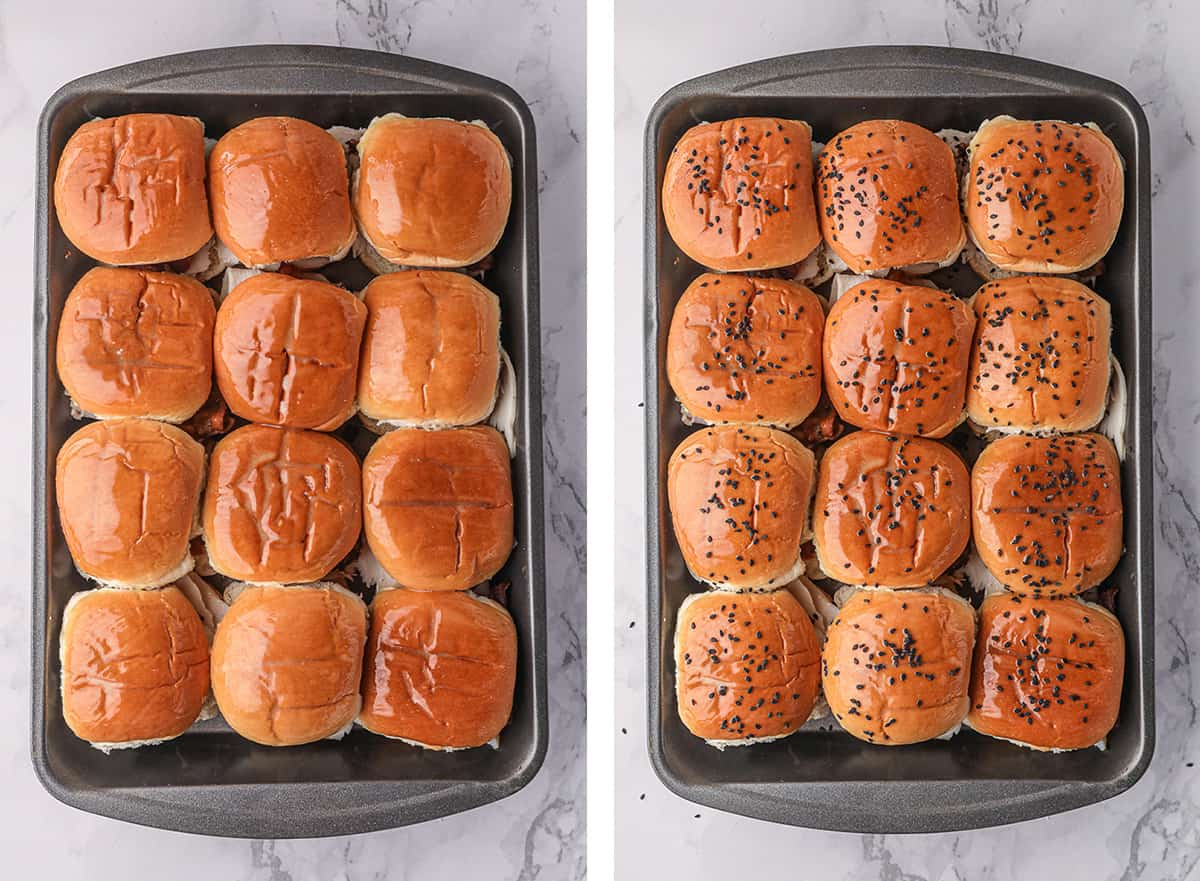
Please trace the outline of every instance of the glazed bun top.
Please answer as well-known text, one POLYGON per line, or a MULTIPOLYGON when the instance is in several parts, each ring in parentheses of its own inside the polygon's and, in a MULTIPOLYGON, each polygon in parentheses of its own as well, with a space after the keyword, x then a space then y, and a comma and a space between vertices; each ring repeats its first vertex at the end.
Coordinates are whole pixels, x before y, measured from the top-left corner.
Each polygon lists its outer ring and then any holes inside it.
POLYGON ((209 181, 215 233, 244 266, 261 268, 283 263, 337 257, 347 251, 357 235, 349 200, 349 183, 344 149, 332 135, 310 122, 290 117, 257 117, 238 126, 221 137, 209 156, 209 181))
POLYGON ((336 430, 354 411, 360 346, 368 310, 360 300, 343 289, 323 281, 297 278, 277 273, 260 273, 240 282, 224 300, 217 315, 214 344, 216 373, 221 393, 232 412, 252 422, 320 430, 336 430))
POLYGON ((360 163, 355 182, 354 209, 363 235, 382 258, 392 263, 418 267, 462 267, 478 262, 494 250, 503 234, 510 210, 512 185, 510 160, 502 143, 486 125, 439 118, 411 118, 392 113, 374 119, 357 145, 360 163))
POLYGON ((773 740, 795 732, 810 716, 820 687, 820 648, 817 635, 805 609, 787 589, 765 593, 733 594, 719 590, 689 596, 680 607, 675 634, 676 691, 678 711, 683 724, 695 735, 717 744, 742 743, 773 740))
POLYGON ((1008 436, 989 444, 976 461, 972 474, 973 533, 978 554, 991 573, 1011 591, 1047 597, 1079 593, 1098 585, 1114 570, 1123 550, 1123 511, 1119 462, 1113 443, 1100 434, 1086 433, 1059 437, 1008 436))
POLYGON ((666 227, 678 247, 693 260, 713 270, 752 271, 790 266, 805 259, 821 243, 813 197, 813 168, 811 130, 806 122, 771 118, 741 118, 694 126, 683 134, 668 158, 663 178, 662 205, 666 227))
POLYGON ((834 304, 827 317, 823 342, 825 387, 837 415, 845 421, 862 428, 936 438, 945 436, 962 421, 971 343, 976 318, 967 302, 936 288, 874 279, 849 288, 834 304))
POLYGON ((212 377, 212 336, 216 310, 210 290, 192 278, 174 274, 97 266, 86 273, 69 293, 59 321, 56 357, 58 376, 78 408, 99 418, 146 417, 176 423, 188 420, 204 403, 210 394, 212 377))
POLYGON ((821 340, 825 317, 820 301, 808 288, 793 282, 776 279, 706 273, 691 283, 675 307, 667 344, 667 376, 678 400, 693 417, 713 425, 730 422, 767 424, 787 428, 800 424, 815 408, 820 398, 821 340))
POLYGON ((1120 707, 1125 657, 1124 635, 1118 619, 1103 607, 1071 598, 1041 600, 1004 592, 985 598, 979 613, 979 633, 971 684, 971 709, 966 721, 974 730, 1043 750, 1069 750, 1092 746, 1102 740, 1115 724, 1120 707))
POLYGON ((816 473, 814 454, 791 435, 765 426, 728 426, 711 427, 692 433, 677 447, 668 465, 668 497, 675 535, 687 566, 696 578, 714 586, 736 589, 779 587, 791 582, 804 568, 799 549, 808 529, 809 510, 816 473))
POLYGON ((1105 414, 1110 374, 1111 311, 1108 302, 1085 286, 1071 279, 1042 276, 1023 276, 987 283, 974 295, 974 307, 977 318, 966 401, 969 418, 978 426, 1030 432, 1054 431, 1063 432, 1086 431, 1096 426, 1105 414))
POLYGON ((857 738, 880 745, 905 745, 939 737, 960 725, 969 708, 968 689, 976 620, 971 604, 949 591, 929 589, 909 591, 875 590, 857 591, 846 600, 829 629, 822 655, 822 685, 831 710, 840 725, 857 738))
POLYGON ((1013 272, 1069 273, 1087 269, 1104 257, 1116 237, 1124 207, 1124 163, 1114 144, 1096 126, 1053 121, 1026 121, 1000 115, 983 123, 968 146, 968 176, 964 184, 963 203, 971 240, 996 267, 1013 272))
POLYGON ((937 441, 858 430, 843 437, 827 449, 821 460, 814 507, 814 541, 820 565, 828 576, 846 584, 894 587, 920 587, 934 582, 951 567, 965 550, 970 536, 970 480, 966 465, 953 449, 937 441))
POLYGON ((69 240, 82 252, 100 262, 115 265, 136 265, 164 263, 188 257, 200 250, 213 236, 205 187, 204 126, 198 118, 163 114, 133 114, 90 121, 77 128, 62 151, 54 181, 54 204, 58 220, 69 240))
POLYGON ((958 182, 952 149, 929 129, 899 120, 868 120, 849 127, 830 140, 818 158, 816 191, 819 217, 826 242, 855 274, 928 264, 943 264, 958 257, 966 238, 958 201, 958 182))

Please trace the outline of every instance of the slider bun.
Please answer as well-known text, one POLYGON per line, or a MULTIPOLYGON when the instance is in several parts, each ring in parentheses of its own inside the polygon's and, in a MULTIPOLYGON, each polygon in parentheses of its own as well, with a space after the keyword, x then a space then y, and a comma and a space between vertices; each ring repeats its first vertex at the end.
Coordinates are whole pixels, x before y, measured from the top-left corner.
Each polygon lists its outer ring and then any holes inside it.
POLYGON ((217 573, 241 581, 256 583, 297 583, 317 581, 333 570, 353 549, 359 537, 361 525, 360 468, 353 451, 337 437, 317 432, 247 424, 220 439, 211 454, 203 512, 204 533, 210 565, 217 573))
POLYGON ((975 612, 969 603, 948 591, 931 589, 856 591, 846 600, 829 629, 822 653, 822 686, 834 718, 853 736, 871 743, 890 746, 916 743, 942 736, 960 724, 968 711, 971 658, 975 637, 975 612))
POLYGON ((979 612, 979 633, 970 690, 971 709, 965 722, 976 731, 1040 750, 1069 750, 1090 747, 1103 739, 1115 724, 1119 712, 1124 672, 1125 646, 1121 623, 1103 607, 1071 598, 1045 600, 1005 593, 986 597, 979 612))
POLYGON ((399 265, 439 267, 462 267, 478 262, 494 250, 503 233, 509 215, 512 188, 510 160, 502 143, 485 125, 438 118, 409 118, 392 112, 373 120, 358 143, 359 167, 355 180, 354 209, 362 234, 383 259, 399 265))
POLYGON ((482 746, 497 737, 511 715, 516 674, 517 634, 512 618, 501 605, 468 592, 428 592, 394 589, 379 592, 373 600, 363 683, 363 705, 358 722, 369 731, 432 749, 447 750, 482 746))
POLYGON ((944 574, 965 551, 970 533, 970 480, 966 464, 952 448, 933 440, 859 431, 844 436, 827 449, 821 460, 814 507, 814 542, 821 567, 829 577, 846 584, 910 588, 930 584, 944 574))
POLYGON ((77 129, 64 147, 55 175, 53 196, 57 217, 68 239, 83 253, 99 262, 115 265, 154 264, 182 260, 202 249, 213 235, 205 189, 205 155, 202 123, 197 118, 158 114, 134 114, 88 121, 77 129))
POLYGON ((897 120, 869 120, 846 129, 830 140, 818 158, 816 191, 819 217, 825 241, 853 273, 875 272, 925 263, 943 264, 958 257, 966 238, 958 201, 958 183, 953 152, 941 138, 921 126, 897 120))
POLYGON ((793 733, 803 725, 812 711, 820 686, 820 649, 817 634, 805 609, 787 589, 766 593, 732 594, 721 590, 688 596, 680 608, 675 632, 676 696, 680 720, 693 734, 716 746, 739 745, 777 739, 793 733))
POLYGON ((88 578, 117 587, 152 588, 167 584, 186 574, 193 566, 188 543, 195 530, 205 457, 203 447, 177 427, 151 420, 125 419, 90 423, 74 433, 58 451, 55 478, 58 513, 66 542, 79 571, 88 578))
POLYGON ((793 282, 776 279, 706 273, 691 283, 676 305, 668 337, 667 376, 678 399, 692 416, 710 424, 730 422, 768 424, 786 428, 800 424, 815 408, 820 397, 821 340, 825 318, 820 301, 808 288, 793 282))
POLYGON ((255 267, 320 258, 337 258, 348 250, 356 235, 349 199, 349 184, 343 147, 332 135, 312 123, 289 117, 259 117, 241 124, 220 138, 209 156, 209 181, 214 226, 218 237, 246 267, 255 267))
POLYGON ((366 633, 366 607, 359 597, 335 585, 322 583, 295 587, 246 586, 217 626, 212 648, 212 691, 224 719, 241 736, 265 746, 291 746, 317 741, 339 733, 352 723, 361 705, 359 690, 366 633))
POLYGON ((502 436, 490 426, 477 426, 439 431, 400 428, 378 438, 363 462, 364 529, 368 545, 380 564, 399 585, 420 590, 464 590, 494 577, 507 560, 514 544, 513 502, 509 454, 502 436))
POLYGON ((693 432, 677 447, 668 465, 668 496, 675 535, 686 564, 696 578, 709 584, 736 590, 782 587, 804 570, 799 549, 808 529, 808 515, 816 474, 814 454, 788 433, 769 428, 754 426, 720 426, 693 432))
POLYGON ((206 632, 195 609, 178 589, 169 586, 160 590, 136 591, 103 588, 76 593, 65 608, 60 641, 61 691, 65 722, 77 736, 106 750, 158 742, 179 736, 198 718, 209 690, 209 647, 206 632))
POLYGON ((973 528, 976 550, 989 571, 1007 588, 1017 593, 1050 596, 1080 593, 1101 583, 1114 569, 1123 551, 1123 512, 1119 462, 1112 442, 1100 434, 1087 433, 1060 437, 1008 436, 989 444, 976 461, 972 474, 973 528))
POLYGON ((938 438, 946 435, 962 421, 971 341, 976 318, 967 302, 933 287, 872 280, 850 288, 833 304, 826 320, 823 344, 825 389, 838 417, 861 428, 938 438))
POLYGON ((234 413, 252 422, 321 430, 335 430, 354 412, 359 350, 368 311, 360 300, 344 290, 326 282, 262 272, 239 283, 222 304, 217 316, 214 342, 216 374, 223 398, 234 413))
POLYGON ((1124 208, 1124 170, 1122 158, 1111 141, 1093 124, 1080 125, 1057 121, 1024 121, 1003 115, 983 122, 968 146, 968 175, 964 183, 963 202, 970 238, 992 264, 1002 270, 1032 273, 1071 273, 1086 269, 1105 257, 1116 236, 1124 208))
POLYGON ((140 270, 97 267, 86 273, 69 293, 61 315, 57 337, 57 372, 77 408, 100 418, 145 417, 178 424, 191 418, 210 395, 212 375, 212 336, 216 309, 209 288, 186 276, 140 270))
POLYGON ((438 428, 474 424, 486 418, 495 405, 500 371, 500 306, 498 296, 463 273, 431 271, 402 271, 376 277, 366 288, 364 296, 369 316, 362 348, 358 390, 359 408, 367 418, 393 425, 438 428))
POLYGON ((977 319, 966 400, 969 419, 979 427, 1031 433, 1049 431, 1067 432, 1086 431, 1096 426, 1104 416, 1109 385, 1111 314, 1108 302, 1083 285, 1070 279, 1041 276, 1023 276, 992 282, 981 287, 973 299, 977 319))
POLYGON ((662 204, 665 223, 674 242, 688 257, 713 270, 751 271, 784 267, 801 262, 813 252, 821 240, 813 198, 813 164, 810 126, 805 122, 771 118, 742 118, 694 126, 684 133, 669 156, 663 176, 662 204))

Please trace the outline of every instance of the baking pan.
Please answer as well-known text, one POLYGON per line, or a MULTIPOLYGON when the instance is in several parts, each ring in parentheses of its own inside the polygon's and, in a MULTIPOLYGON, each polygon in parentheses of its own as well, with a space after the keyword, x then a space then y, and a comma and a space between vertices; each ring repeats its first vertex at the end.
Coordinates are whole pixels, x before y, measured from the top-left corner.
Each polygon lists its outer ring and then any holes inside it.
MULTIPOLYGON (((668 788, 691 801, 743 815, 799 826, 866 833, 947 831, 990 826, 1048 815, 1104 800, 1130 787, 1148 767, 1154 743, 1150 309, 1150 155, 1147 122, 1135 98, 1118 85, 1077 71, 998 54, 941 48, 900 46, 835 49, 764 60, 690 80, 670 90, 656 103, 647 122, 645 156, 645 225, 647 488, 649 635, 649 747, 653 766, 668 788), (1120 717, 1103 750, 1091 749, 1060 755, 1036 753, 965 730, 950 741, 886 748, 861 743, 844 732, 803 730, 783 740, 719 753, 683 728, 675 709, 672 643, 677 608, 687 594, 703 589, 688 574, 674 540, 664 491, 667 458, 687 432, 665 376, 666 335, 675 301, 702 268, 683 255, 667 235, 659 207, 660 181, 669 152, 680 135, 695 123, 756 114, 808 120, 819 141, 864 118, 901 118, 932 128, 974 129, 986 118, 1004 113, 1024 118, 1098 122, 1115 143, 1126 160, 1126 209, 1116 243, 1105 260, 1107 271, 1095 287, 1113 305, 1114 349, 1126 372, 1130 397, 1128 456, 1122 469, 1126 554, 1108 583, 1118 586, 1118 611, 1127 639, 1126 677, 1120 717)), ((981 284, 970 272, 946 270, 931 278, 967 295, 981 284)))
POLYGON ((547 746, 547 715, 538 294, 537 177, 534 124, 526 103, 507 85, 462 70, 397 55, 319 46, 258 46, 210 50, 153 59, 84 77, 63 87, 46 104, 39 123, 34 328, 32 667, 32 757, 40 781, 55 798, 83 810, 142 824, 190 832, 239 837, 304 837, 347 834, 400 826, 466 810, 504 797, 523 787, 539 769, 547 746), (446 753, 423 751, 357 729, 344 739, 285 749, 261 747, 236 736, 222 723, 205 723, 169 744, 103 755, 72 735, 62 719, 57 651, 61 614, 71 594, 88 586, 74 568, 57 523, 53 489, 55 452, 79 423, 70 418, 67 397, 56 376, 53 356, 58 317, 68 291, 92 263, 70 245, 53 215, 49 194, 53 172, 67 137, 88 118, 135 112, 167 112, 201 117, 211 138, 254 116, 296 115, 322 125, 362 126, 385 111, 486 121, 514 160, 511 219, 484 281, 502 299, 502 342, 514 361, 518 379, 517 453, 513 463, 517 548, 496 581, 509 581, 508 603, 519 635, 518 674, 512 720, 501 736, 501 747, 446 753))

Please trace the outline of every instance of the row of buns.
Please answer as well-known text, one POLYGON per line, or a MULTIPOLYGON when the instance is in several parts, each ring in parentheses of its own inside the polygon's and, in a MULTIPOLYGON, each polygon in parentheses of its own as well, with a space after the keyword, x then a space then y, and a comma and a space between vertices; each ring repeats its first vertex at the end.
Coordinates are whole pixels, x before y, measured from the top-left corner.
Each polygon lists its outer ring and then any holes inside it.
POLYGON ((393 112, 376 118, 363 131, 340 127, 328 130, 294 117, 256 117, 234 127, 214 143, 206 144, 203 121, 191 116, 145 113, 90 120, 74 132, 63 149, 54 180, 53 195, 57 218, 69 240, 81 251, 101 263, 127 266, 181 263, 205 268, 218 248, 222 263, 273 269, 284 263, 310 268, 345 257, 361 233, 363 258, 383 271, 399 266, 460 267, 476 263, 492 252, 503 234, 511 204, 511 162, 503 145, 485 124, 440 118, 409 118, 393 112))

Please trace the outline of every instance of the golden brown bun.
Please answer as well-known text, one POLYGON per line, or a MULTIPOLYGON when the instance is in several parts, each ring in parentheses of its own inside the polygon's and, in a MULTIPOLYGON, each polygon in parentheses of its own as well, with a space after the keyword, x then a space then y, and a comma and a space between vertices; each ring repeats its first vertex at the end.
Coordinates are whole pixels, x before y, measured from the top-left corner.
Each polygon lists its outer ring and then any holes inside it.
POLYGON ((439 431, 400 428, 381 437, 368 452, 363 465, 364 531, 371 551, 388 574, 404 587, 434 591, 467 589, 495 576, 510 555, 514 542, 513 505, 509 453, 501 434, 486 425, 439 431))
POLYGON ((965 550, 970 534, 970 481, 966 466, 954 449, 936 441, 857 430, 845 436, 828 448, 821 460, 814 506, 814 541, 821 567, 830 577, 847 584, 908 588, 928 585, 944 574, 965 550))
POLYGON ((783 267, 802 262, 821 242, 813 198, 813 168, 810 126, 805 122, 771 118, 742 118, 698 125, 684 133, 669 156, 663 178, 662 201, 665 222, 672 239, 686 255, 706 267, 719 270, 748 271, 783 267))
POLYGON ((457 267, 471 265, 488 255, 497 246, 507 222, 511 201, 511 171, 509 158, 500 140, 484 125, 434 118, 409 118, 393 113, 374 119, 358 143, 360 166, 355 178, 354 209, 362 234, 381 256, 392 263, 412 266, 457 267))
POLYGON ((337 256, 345 252, 356 236, 349 198, 349 184, 343 147, 330 134, 308 121, 287 117, 257 117, 236 127, 220 138, 209 156, 209 183, 214 226, 218 237, 246 267, 337 256))
POLYGON ((1121 157, 1113 143, 1095 127, 1055 121, 1024 121, 1001 115, 982 124, 968 149, 968 177, 964 184, 963 203, 971 240, 998 269, 1019 272, 1069 273, 1087 269, 1105 256, 1115 238, 1124 208, 1124 171, 1121 157))
POLYGON ((57 338, 57 374, 77 407, 100 418, 145 417, 176 423, 190 419, 210 395, 212 376, 212 336, 216 309, 209 289, 190 277, 166 273, 99 267, 88 271, 70 292, 62 311, 57 338))
POLYGON ((975 636, 975 614, 969 602, 941 590, 896 591, 857 591, 846 600, 829 629, 822 653, 822 686, 834 718, 854 737, 880 745, 904 745, 937 738, 961 723, 969 708, 970 667, 975 636))
POLYGON ((881 280, 861 283, 845 292, 832 306, 826 321, 823 344, 825 389, 840 419, 862 428, 937 438, 945 436, 962 421, 971 341, 976 317, 967 303, 953 295, 933 288, 881 280))
POLYGON ((200 250, 213 237, 205 188, 205 157, 202 123, 197 118, 158 114, 134 114, 90 121, 77 128, 63 149, 54 181, 54 203, 58 219, 68 239, 85 254, 101 262, 116 265, 156 264, 185 259, 200 250))
POLYGON ((1025 276, 996 281, 982 286, 973 299, 977 319, 966 400, 969 419, 985 428, 999 427, 1027 432, 1052 431, 1071 432, 1091 429, 1102 420, 1107 404, 1110 363, 1111 312, 1108 302, 1083 285, 1070 279, 1039 276, 1025 276))
POLYGON ((60 646, 63 712, 66 723, 77 736, 92 743, 134 745, 173 738, 183 733, 198 718, 209 689, 209 649, 207 636, 197 612, 178 589, 171 587, 150 591, 99 589, 75 594, 64 612, 60 646))
POLYGON ((675 450, 668 467, 669 504, 676 537, 687 567, 698 580, 733 589, 750 589, 783 586, 799 574, 801 544, 808 525, 808 515, 816 474, 815 459, 811 451, 786 432, 759 426, 721 426, 700 430, 688 436, 675 450))
POLYGON ((337 286, 318 280, 302 279, 275 273, 259 273, 238 284, 221 305, 216 321, 214 351, 217 381, 229 409, 248 421, 298 428, 334 430, 354 413, 359 351, 368 311, 360 300, 337 286))
POLYGON ((799 424, 815 409, 821 393, 820 366, 824 314, 819 299, 807 288, 791 281, 709 273, 700 276, 686 289, 675 308, 668 340, 667 375, 678 399, 692 416, 709 423, 754 422, 789 428, 799 424))
POLYGON ((193 567, 188 545, 195 523, 204 470, 204 448, 178 428, 153 420, 123 419, 91 423, 76 431, 58 451, 55 477, 58 512, 67 545, 78 569, 86 576, 106 584, 137 588, 159 587, 182 576, 193 567))
POLYGON ((224 719, 240 736, 267 746, 292 746, 320 740, 344 730, 357 715, 361 702, 359 692, 366 631, 366 607, 358 597, 332 585, 320 584, 300 587, 265 586, 244 588, 218 625, 212 647, 212 691, 224 719))
POLYGON ((695 735, 719 745, 771 740, 792 734, 809 719, 820 685, 820 647, 814 627, 802 605, 786 589, 767 593, 732 594, 721 590, 688 596, 679 610, 674 642, 677 706, 682 723, 695 735))
POLYGON ((369 315, 362 350, 358 390, 360 410, 373 420, 434 427, 447 427, 479 423, 492 411, 496 398, 500 367, 499 335, 500 309, 498 296, 463 273, 430 271, 402 271, 379 276, 367 286, 364 296, 369 315))
POLYGON ((966 722, 975 731, 1045 750, 1069 750, 1092 746, 1104 738, 1114 725, 1119 712, 1124 670, 1124 636, 1118 619, 1102 607, 1073 598, 1038 599, 1005 593, 986 597, 979 612, 979 630, 970 690, 971 706, 966 722))
POLYGON ((927 263, 941 264, 959 255, 966 238, 959 207, 958 184, 953 153, 948 145, 927 128, 897 120, 872 120, 861 122, 839 133, 825 147, 818 159, 816 191, 819 217, 825 241, 854 273, 872 272, 927 263))
POLYGON ((354 547, 360 534, 361 518, 360 471, 358 461, 348 446, 336 437, 316 432, 248 424, 223 437, 212 451, 203 511, 203 525, 209 560, 216 572, 237 580, 255 583, 297 583, 317 581, 327 575, 354 547))
POLYGON ((1097 585, 1114 570, 1123 550, 1123 509, 1118 458, 1112 442, 1100 434, 1085 434, 1043 438, 1015 435, 997 440, 985 448, 972 470, 973 528, 976 549, 987 568, 1005 586, 1017 593, 1050 596, 1079 593, 1097 585))
POLYGON ((426 592, 395 589, 380 591, 373 600, 363 682, 363 705, 358 722, 370 731, 437 749, 456 749, 482 746, 498 736, 511 714, 516 673, 517 637, 513 619, 502 606, 468 592, 426 592))

